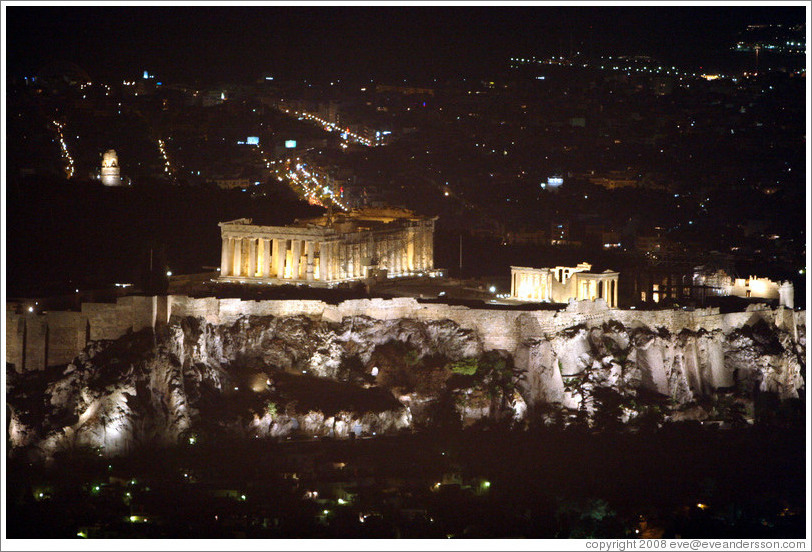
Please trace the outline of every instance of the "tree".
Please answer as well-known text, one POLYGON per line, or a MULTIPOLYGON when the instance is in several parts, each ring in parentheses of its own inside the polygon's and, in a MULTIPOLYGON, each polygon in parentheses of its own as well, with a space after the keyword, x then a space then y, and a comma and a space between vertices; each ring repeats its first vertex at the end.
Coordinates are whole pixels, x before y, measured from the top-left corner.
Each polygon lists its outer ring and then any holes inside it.
POLYGON ((596 387, 593 392, 593 399, 595 406, 594 423, 594 427, 601 431, 619 431, 623 425, 621 420, 623 413, 622 407, 623 397, 618 393, 610 388, 602 387, 596 387))

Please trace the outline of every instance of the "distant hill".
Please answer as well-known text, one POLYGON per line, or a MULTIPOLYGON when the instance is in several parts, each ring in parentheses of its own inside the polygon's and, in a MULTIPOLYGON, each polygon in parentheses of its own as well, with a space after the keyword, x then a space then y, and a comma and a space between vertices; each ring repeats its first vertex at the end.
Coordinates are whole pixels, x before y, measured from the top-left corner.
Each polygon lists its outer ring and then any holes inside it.
POLYGON ((63 293, 76 287, 103 286, 118 282, 138 283, 149 263, 151 249, 155 269, 169 268, 176 273, 200 271, 203 265, 219 266, 220 243, 218 222, 243 217, 253 218, 259 223, 285 225, 297 218, 318 215, 322 210, 298 201, 289 188, 271 187, 265 197, 254 197, 239 190, 223 190, 213 187, 188 187, 145 181, 128 188, 105 188, 100 183, 69 181, 57 178, 33 177, 7 187, 7 292, 10 297, 63 293))

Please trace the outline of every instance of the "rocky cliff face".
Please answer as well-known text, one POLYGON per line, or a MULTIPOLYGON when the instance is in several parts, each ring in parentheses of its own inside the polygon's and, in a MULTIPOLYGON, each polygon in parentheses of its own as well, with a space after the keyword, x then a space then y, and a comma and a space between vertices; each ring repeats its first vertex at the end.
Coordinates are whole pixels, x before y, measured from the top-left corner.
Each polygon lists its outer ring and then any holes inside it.
POLYGON ((723 418, 720 396, 728 406, 738 401, 747 411, 756 392, 772 392, 782 399, 797 398, 804 385, 805 326, 797 329, 798 337, 763 321, 729 332, 683 331, 678 334, 637 324, 629 327, 615 321, 570 327, 551 336, 525 337, 515 351, 484 351, 481 336, 451 321, 379 320, 363 316, 345 317, 339 324, 302 316, 246 316, 229 325, 212 325, 197 317, 173 318, 166 328, 129 334, 113 342, 94 342, 66 368, 26 374, 8 373, 9 440, 14 449, 47 456, 77 447, 96 447, 102 455, 122 454, 144 443, 191 443, 223 433, 248 438, 370 435, 453 421, 469 423, 482 418, 510 418, 517 422, 542 412, 570 415, 578 413, 594 420, 613 398, 618 419, 631 422, 650 407, 657 407, 663 418, 686 419, 723 418))
MULTIPOLYGON (((805 358, 805 326, 799 326, 797 339, 790 333, 762 320, 727 333, 720 330, 709 332, 684 330, 677 334, 640 325, 628 327, 613 321, 591 328, 581 325, 563 331, 550 339, 528 339, 517 349, 517 365, 528 375, 520 387, 529 405, 556 403, 571 409, 586 408, 590 413, 594 411, 593 396, 596 389, 612 390, 622 399, 667 399, 665 414, 675 419, 685 419, 687 410, 700 419, 707 418, 708 410, 720 396, 736 399, 751 410, 754 393, 771 393, 782 399, 797 399, 804 386, 805 358), (696 405, 704 405, 697 414, 696 405)), ((627 401, 639 405, 639 400, 627 401)))

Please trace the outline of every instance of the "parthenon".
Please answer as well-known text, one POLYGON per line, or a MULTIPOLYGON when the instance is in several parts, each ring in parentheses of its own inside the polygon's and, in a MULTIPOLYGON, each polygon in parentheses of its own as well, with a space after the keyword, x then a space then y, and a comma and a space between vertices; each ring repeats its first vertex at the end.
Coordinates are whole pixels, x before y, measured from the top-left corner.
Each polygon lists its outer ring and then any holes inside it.
POLYGON ((289 226, 257 226, 246 218, 221 223, 222 250, 219 282, 283 284, 292 283, 316 286, 330 286, 343 282, 383 276, 394 277, 433 272, 433 236, 436 217, 419 216, 406 209, 371 209, 298 221, 289 226))
POLYGON ((594 300, 600 298, 604 299, 609 307, 617 309, 618 283, 619 273, 609 270, 598 273, 590 272, 592 265, 583 261, 574 267, 557 266, 553 268, 535 268, 511 266, 511 298, 528 301, 542 301, 564 303, 571 299, 580 300, 594 300))

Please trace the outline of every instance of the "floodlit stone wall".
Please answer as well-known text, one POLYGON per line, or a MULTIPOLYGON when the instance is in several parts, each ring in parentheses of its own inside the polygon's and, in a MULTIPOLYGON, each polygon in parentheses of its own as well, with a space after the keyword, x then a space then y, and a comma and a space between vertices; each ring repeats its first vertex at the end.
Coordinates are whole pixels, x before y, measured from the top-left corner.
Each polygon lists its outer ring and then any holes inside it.
POLYGON ((49 366, 56 366, 69 363, 81 352, 90 341, 115 340, 127 333, 149 328, 168 321, 169 311, 169 297, 158 297, 129 296, 118 298, 117 303, 82 303, 80 312, 70 311, 49 311, 41 313, 17 313, 7 308, 6 319, 6 363, 13 366, 16 371, 42 370, 49 366))
POLYGON ((83 321, 82 314, 78 312, 63 311, 47 312, 46 323, 48 328, 47 351, 47 357, 46 364, 50 366, 70 363, 87 344, 86 328, 87 324, 83 321))
POLYGON ((474 309, 462 306, 420 303, 414 298, 348 300, 335 305, 316 300, 282 300, 244 301, 239 299, 195 298, 184 296, 153 297, 130 296, 119 298, 116 303, 82 303, 81 312, 16 313, 6 310, 6 362, 19 371, 36 370, 69 362, 91 341, 116 339, 127 333, 167 323, 170 317, 201 317, 209 324, 232 325, 242 316, 271 316, 278 317, 303 315, 328 322, 337 323, 348 317, 363 316, 379 319, 451 320, 463 328, 477 331, 486 350, 501 349, 513 353, 529 340, 548 339, 565 329, 582 324, 589 329, 614 319, 627 327, 644 326, 654 329, 664 328, 675 335, 684 329, 728 332, 762 319, 797 335, 797 326, 805 324, 805 311, 795 311, 781 307, 774 310, 764 305, 752 305, 744 312, 720 314, 718 308, 649 311, 609 309, 604 300, 588 301, 573 301, 562 311, 497 309, 474 309))

